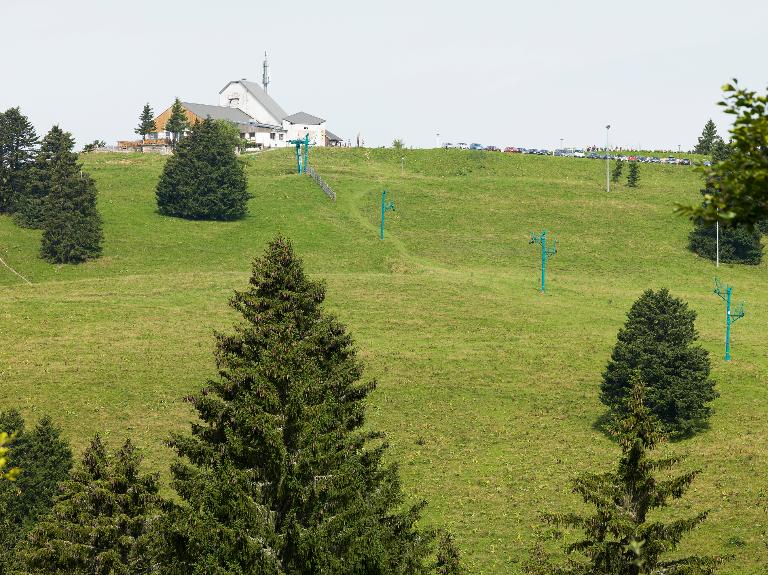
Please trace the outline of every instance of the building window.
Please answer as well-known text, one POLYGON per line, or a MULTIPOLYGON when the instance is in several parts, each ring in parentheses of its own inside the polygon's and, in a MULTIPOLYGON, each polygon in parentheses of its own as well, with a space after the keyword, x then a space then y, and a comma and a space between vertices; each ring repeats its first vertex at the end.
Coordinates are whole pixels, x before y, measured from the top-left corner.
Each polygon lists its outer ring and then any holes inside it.
POLYGON ((270 139, 273 140, 275 139, 275 133, 270 133, 270 139))
POLYGON ((284 134, 281 133, 279 136, 279 139, 282 141, 284 138, 284 134))
POLYGON ((256 134, 255 132, 250 132, 249 135, 250 138, 255 138, 256 134))

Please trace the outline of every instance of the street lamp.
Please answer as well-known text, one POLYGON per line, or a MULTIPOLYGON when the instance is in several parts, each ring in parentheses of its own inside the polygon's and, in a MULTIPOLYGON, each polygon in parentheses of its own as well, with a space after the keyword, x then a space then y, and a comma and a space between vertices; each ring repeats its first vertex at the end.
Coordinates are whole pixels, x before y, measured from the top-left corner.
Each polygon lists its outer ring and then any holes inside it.
POLYGON ((610 163, 608 150, 609 146, 608 140, 608 136, 611 125, 609 123, 606 127, 606 178, 607 192, 610 192, 610 186, 609 163, 610 163))

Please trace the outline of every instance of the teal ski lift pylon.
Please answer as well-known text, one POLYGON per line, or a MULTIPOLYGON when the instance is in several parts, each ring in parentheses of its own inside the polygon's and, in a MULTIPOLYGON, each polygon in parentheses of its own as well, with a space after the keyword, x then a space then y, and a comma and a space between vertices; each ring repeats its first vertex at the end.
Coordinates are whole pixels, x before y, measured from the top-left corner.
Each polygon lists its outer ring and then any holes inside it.
POLYGON ((529 244, 532 244, 536 243, 541 245, 541 285, 540 290, 543 295, 546 289, 546 270, 548 258, 555 255, 557 252, 557 241, 554 240, 550 249, 547 244, 547 231, 544 230, 538 235, 531 233, 529 244))
POLYGON ((385 188, 382 192, 381 201, 381 211, 380 234, 380 240, 384 240, 385 226, 385 215, 387 211, 395 211, 394 194, 392 194, 392 200, 387 203, 387 191, 385 188))
POLYGON ((731 324, 745 316, 744 306, 744 302, 741 302, 734 312, 731 308, 732 287, 726 284, 722 284, 718 278, 715 278, 715 286, 714 293, 724 300, 726 307, 726 325, 725 348, 725 361, 731 361, 730 344, 730 340, 731 324))

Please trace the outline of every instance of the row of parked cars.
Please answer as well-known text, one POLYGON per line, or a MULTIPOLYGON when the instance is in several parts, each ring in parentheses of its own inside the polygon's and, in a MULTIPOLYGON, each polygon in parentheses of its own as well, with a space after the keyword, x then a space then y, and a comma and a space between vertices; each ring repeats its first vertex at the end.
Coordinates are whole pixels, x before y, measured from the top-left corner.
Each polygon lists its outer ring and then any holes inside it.
MULTIPOLYGON (((603 153, 593 152, 586 152, 582 149, 557 149, 553 151, 542 149, 523 148, 511 146, 503 148, 504 153, 515 153, 539 155, 547 155, 563 157, 572 157, 604 160, 608 159, 613 160, 633 161, 645 163, 680 165, 691 165, 691 160, 686 158, 646 156, 634 155, 621 155, 611 154, 607 155, 603 153)), ((478 143, 467 144, 465 143, 445 143, 442 148, 451 149, 463 149, 501 152, 502 150, 495 146, 483 146, 478 143)), ((711 165, 709 161, 705 161, 703 165, 711 165)))

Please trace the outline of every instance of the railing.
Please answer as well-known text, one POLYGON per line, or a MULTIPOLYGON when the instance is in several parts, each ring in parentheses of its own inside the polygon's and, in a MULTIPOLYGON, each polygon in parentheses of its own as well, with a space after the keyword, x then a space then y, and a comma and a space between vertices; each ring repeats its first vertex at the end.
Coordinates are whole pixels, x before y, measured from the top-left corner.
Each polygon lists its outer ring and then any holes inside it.
POLYGON ((336 200, 336 194, 330 187, 314 169, 311 165, 307 167, 307 172, 315 181, 329 198, 334 201, 336 200))

